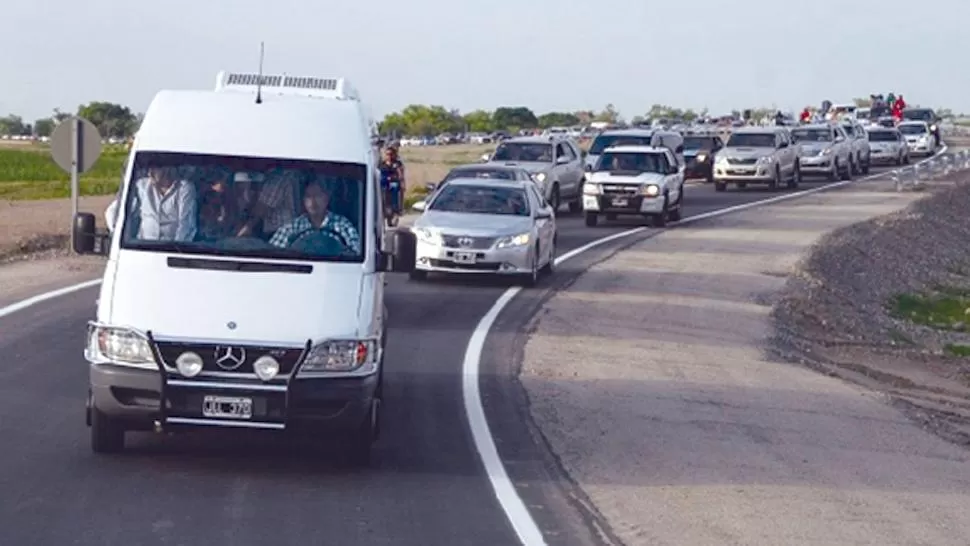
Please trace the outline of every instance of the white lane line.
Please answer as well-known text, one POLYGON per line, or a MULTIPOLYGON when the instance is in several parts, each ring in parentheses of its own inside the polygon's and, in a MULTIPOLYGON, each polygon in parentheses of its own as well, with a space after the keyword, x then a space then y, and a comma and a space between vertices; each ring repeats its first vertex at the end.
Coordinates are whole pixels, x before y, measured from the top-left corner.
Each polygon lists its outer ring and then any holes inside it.
POLYGON ((4 307, 0 308, 0 318, 7 316, 40 303, 66 295, 88 288, 96 286, 102 282, 101 279, 94 279, 48 292, 37 295, 4 307))
MULTIPOLYGON (((487 420, 481 398, 479 377, 485 341, 499 314, 520 291, 521 287, 511 287, 502 294, 479 322, 471 336, 464 356, 462 386, 465 411, 475 445, 495 494, 507 517, 523 546, 547 546, 540 529, 519 495, 506 470, 499 454, 487 420)), ((704 219, 721 216, 769 204, 797 198, 848 185, 854 182, 872 179, 901 169, 893 169, 853 180, 830 183, 814 188, 733 206, 688 217, 674 224, 678 226, 704 219)), ((590 242, 566 253, 556 259, 557 265, 604 244, 654 228, 639 227, 610 235, 590 242)), ((917 163, 922 163, 946 152, 949 147, 945 144, 936 154, 917 163)))

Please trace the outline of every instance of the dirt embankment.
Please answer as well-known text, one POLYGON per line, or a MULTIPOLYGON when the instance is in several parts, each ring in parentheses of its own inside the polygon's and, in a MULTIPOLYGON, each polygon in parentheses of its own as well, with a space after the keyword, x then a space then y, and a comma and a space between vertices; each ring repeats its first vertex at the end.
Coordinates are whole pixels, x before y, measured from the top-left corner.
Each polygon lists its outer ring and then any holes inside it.
MULTIPOLYGON (((932 190, 936 193, 897 213, 840 229, 824 237, 801 263, 773 311, 778 352, 790 360, 888 392, 902 408, 926 427, 958 443, 970 445, 970 357, 953 355, 946 346, 970 345, 970 336, 962 321, 936 327, 922 326, 900 317, 893 309, 893 300, 901 295, 922 295, 946 290, 970 294, 970 173, 964 173, 932 190)), ((970 306, 965 311, 970 324, 970 306)))

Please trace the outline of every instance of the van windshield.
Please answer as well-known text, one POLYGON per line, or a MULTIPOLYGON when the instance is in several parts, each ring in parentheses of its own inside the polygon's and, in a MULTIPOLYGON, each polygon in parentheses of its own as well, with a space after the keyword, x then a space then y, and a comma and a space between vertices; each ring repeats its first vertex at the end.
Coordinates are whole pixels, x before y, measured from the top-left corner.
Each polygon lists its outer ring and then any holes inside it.
POLYGON ((120 247, 134 250, 317 261, 362 262, 364 255, 366 167, 360 164, 254 157, 222 156, 157 152, 138 152, 128 190, 120 247))

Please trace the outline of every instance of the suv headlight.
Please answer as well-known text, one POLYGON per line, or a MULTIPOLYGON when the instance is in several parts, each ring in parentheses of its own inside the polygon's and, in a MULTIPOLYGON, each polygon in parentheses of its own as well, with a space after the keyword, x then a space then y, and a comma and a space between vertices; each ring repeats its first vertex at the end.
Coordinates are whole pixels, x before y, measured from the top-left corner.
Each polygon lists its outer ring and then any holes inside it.
POLYGON ((524 246, 528 245, 531 240, 531 233, 523 233, 511 236, 502 237, 496 244, 496 248, 508 248, 524 246))
POLYGON ((586 195, 602 195, 602 188, 599 184, 587 182, 583 186, 583 193, 586 195))
POLYGON ((128 328, 91 324, 88 328, 87 342, 85 350, 85 358, 91 362, 108 362, 122 365, 152 369, 157 369, 157 365, 147 337, 141 333, 128 328))
POLYGON ((650 197, 654 197, 660 194, 660 187, 655 184, 648 184, 641 187, 641 194, 650 197))
POLYGON ((307 372, 337 373, 342 372, 371 372, 376 371, 380 357, 380 347, 377 339, 343 339, 341 340, 327 340, 312 347, 300 368, 300 373, 307 372))
POLYGON ((442 240, 440 234, 427 228, 414 228, 413 231, 417 239, 423 242, 434 245, 442 245, 442 240))
POLYGON ((707 155, 703 153, 698 153, 695 157, 696 161, 700 163, 706 161, 707 159, 707 155))

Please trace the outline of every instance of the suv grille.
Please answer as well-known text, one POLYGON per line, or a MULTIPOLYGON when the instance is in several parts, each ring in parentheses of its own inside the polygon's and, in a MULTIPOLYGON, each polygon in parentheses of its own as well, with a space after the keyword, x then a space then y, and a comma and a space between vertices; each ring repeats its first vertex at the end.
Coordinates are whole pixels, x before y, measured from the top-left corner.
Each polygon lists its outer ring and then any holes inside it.
POLYGON ((757 158, 727 158, 728 163, 734 165, 753 165, 757 163, 757 158))

